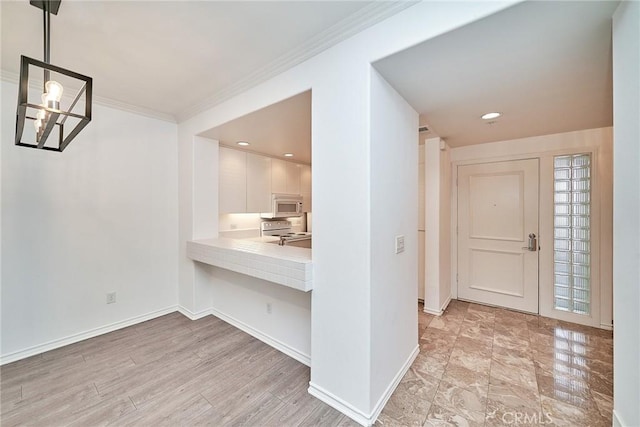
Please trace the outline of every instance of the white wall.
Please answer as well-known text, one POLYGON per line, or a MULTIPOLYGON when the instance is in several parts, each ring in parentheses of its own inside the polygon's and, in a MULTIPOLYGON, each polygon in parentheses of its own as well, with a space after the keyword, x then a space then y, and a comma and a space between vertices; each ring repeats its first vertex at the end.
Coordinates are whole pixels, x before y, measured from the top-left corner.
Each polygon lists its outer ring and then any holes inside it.
POLYGON ((451 297, 451 288, 452 284, 451 275, 451 173, 450 148, 445 141, 439 153, 440 166, 439 221, 439 231, 440 251, 438 259, 439 275, 439 301, 441 309, 446 307, 451 297))
POLYGON ((215 236, 218 232, 218 224, 216 219, 219 209, 219 201, 217 192, 218 186, 219 143, 215 140, 196 136, 193 140, 193 151, 194 173, 193 181, 194 189, 193 202, 194 206, 193 213, 193 220, 194 226, 193 235, 195 239, 204 238, 215 236))
POLYGON ((450 197, 451 196, 449 146, 439 138, 430 138, 425 141, 425 221, 426 225, 425 240, 425 296, 424 311, 431 314, 440 315, 447 306, 451 296, 450 235, 450 197))
MULTIPOLYGON (((503 160, 519 158, 540 158, 540 192, 539 243, 542 248, 540 252, 540 306, 542 315, 561 318, 578 323, 587 323, 595 327, 611 328, 612 318, 612 249, 611 245, 612 203, 611 199, 612 179, 611 153, 612 149, 612 127, 586 130, 460 147, 451 149, 451 159, 455 176, 457 165, 492 160, 503 160), (567 153, 593 151, 595 156, 593 165, 592 190, 594 198, 599 199, 600 203, 593 206, 592 213, 592 279, 592 286, 597 287, 594 291, 600 295, 598 307, 594 306, 594 312, 591 318, 554 311, 544 310, 552 304, 553 294, 553 253, 552 249, 553 233, 553 156, 567 153)), ((452 273, 455 278, 457 241, 453 241, 452 260, 453 264, 452 273)), ((455 221, 455 211, 451 220, 455 221)))
POLYGON ((418 145, 418 229, 418 263, 419 267, 418 274, 418 299, 424 301, 425 295, 425 211, 425 145, 423 143, 418 145))
POLYGON ((15 112, 17 85, 2 81, 2 264, 2 363, 58 346, 144 318, 175 310, 177 302, 176 284, 177 278, 177 201, 176 125, 100 106, 94 104, 93 119, 62 154, 14 146, 15 112), (106 305, 107 292, 117 292, 117 303, 106 305))
MULTIPOLYGON (((314 288, 312 292, 311 331, 312 366, 311 381, 315 395, 364 424, 370 423, 378 408, 372 407, 371 402, 381 402, 380 397, 372 394, 372 373, 377 367, 371 365, 372 320, 377 314, 367 302, 371 300, 371 253, 377 249, 372 243, 371 213, 371 195, 376 189, 371 187, 371 62, 502 9, 515 2, 423 2, 416 5, 366 30, 277 76, 180 124, 179 131, 180 252, 179 260, 180 282, 180 303, 193 308, 195 289, 199 286, 196 277, 196 265, 185 257, 185 242, 193 237, 193 136, 211 128, 309 89, 313 89, 312 110, 312 135, 314 227, 314 288), (349 245, 341 244, 335 236, 349 236, 349 245), (347 206, 351 215, 345 217, 344 210, 335 207, 347 206)), ((402 366, 384 367, 388 370, 402 371, 402 366)), ((415 311, 415 298, 407 310, 415 311)), ((210 286, 220 285, 214 279, 210 286)), ((405 349, 397 349, 399 355, 405 349)))
POLYGON ((625 1, 620 4, 613 18, 613 75, 614 97, 614 235, 614 271, 614 316, 615 322, 614 345, 614 425, 631 426, 640 425, 640 303, 640 121, 640 2, 625 1))
POLYGON ((224 319, 279 349, 297 360, 310 366, 311 358, 311 293, 300 291, 259 279, 218 268, 201 264, 202 271, 207 273, 213 299, 212 314, 224 319), (271 313, 267 313, 267 304, 271 305, 271 313))
POLYGON ((400 380, 400 367, 408 367, 417 354, 417 288, 418 261, 417 232, 418 222, 415 204, 418 195, 417 166, 418 147, 415 142, 417 136, 418 115, 406 101, 372 68, 371 75, 371 143, 370 147, 371 229, 371 339, 371 398, 370 407, 377 408, 379 399, 388 397, 386 393, 389 385, 400 380), (395 255, 395 236, 404 235, 405 251, 395 255), (393 209, 392 207, 411 207, 414 209, 393 209))

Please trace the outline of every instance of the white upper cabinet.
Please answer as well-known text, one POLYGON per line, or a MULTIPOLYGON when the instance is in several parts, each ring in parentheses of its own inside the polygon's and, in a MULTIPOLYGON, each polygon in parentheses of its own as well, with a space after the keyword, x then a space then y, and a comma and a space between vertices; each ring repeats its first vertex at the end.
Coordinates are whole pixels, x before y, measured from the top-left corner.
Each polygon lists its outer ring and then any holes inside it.
POLYGON ((247 178, 246 191, 246 212, 256 213, 263 212, 268 212, 272 210, 271 201, 272 159, 267 157, 250 153, 247 153, 247 170, 246 174, 247 178))
POLYGON ((311 212, 311 170, 310 166, 285 161, 221 146, 219 150, 219 213, 256 213, 271 212, 272 193, 293 194, 303 195, 303 212, 311 212))
POLYGON ((241 151, 220 147, 219 150, 219 213, 239 213, 247 211, 246 197, 247 191, 247 154, 241 151))
POLYGON ((287 170, 286 193, 291 194, 300 194, 300 176, 301 174, 300 169, 302 165, 294 163, 289 162, 285 162, 286 164, 287 170))
POLYGON ((288 174, 287 162, 277 159, 272 159, 271 164, 271 193, 287 193, 287 172, 288 174))
POLYGON ((303 212, 312 212, 311 197, 311 191, 312 193, 311 184, 311 167, 307 165, 300 165, 300 193, 303 198, 303 212))
POLYGON ((296 194, 300 194, 300 168, 302 165, 277 159, 272 159, 271 164, 272 168, 271 175, 272 179, 271 184, 271 193, 296 194))

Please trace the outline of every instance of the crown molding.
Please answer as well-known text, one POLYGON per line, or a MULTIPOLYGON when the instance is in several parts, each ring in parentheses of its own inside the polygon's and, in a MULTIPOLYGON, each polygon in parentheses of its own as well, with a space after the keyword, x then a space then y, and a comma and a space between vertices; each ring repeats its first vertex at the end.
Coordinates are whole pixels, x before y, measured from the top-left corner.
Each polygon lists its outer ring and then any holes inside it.
MULTIPOLYGON (((94 90, 94 103, 100 105, 172 123, 179 123, 192 117, 256 86, 317 55, 327 49, 403 10, 420 2, 415 0, 399 0, 397 1, 374 1, 320 33, 314 36, 299 46, 261 67, 256 69, 240 80, 219 90, 202 101, 174 115, 135 105, 106 97, 96 95, 94 90)), ((18 84, 20 74, 2 69, 0 73, 0 80, 18 84)))
POLYGON ((100 96, 94 96, 94 103, 107 107, 155 119, 172 123, 177 123, 177 120, 175 116, 171 114, 161 112, 147 108, 138 106, 109 98, 100 96))
POLYGON ((177 118, 178 123, 188 119, 256 86, 285 71, 317 55, 323 51, 391 16, 396 14, 409 7, 415 5, 419 1, 401 1, 375 1, 323 31, 296 48, 255 70, 245 77, 238 81, 221 89, 202 101, 178 113, 177 118))
MULTIPOLYGON (((139 115, 172 123, 177 123, 176 117, 172 115, 147 108, 138 106, 106 97, 93 95, 93 103, 99 105, 139 115)), ((0 70, 0 80, 11 83, 18 84, 19 82, 19 73, 17 73, 5 70, 0 70)), ((31 84, 30 86, 37 89, 42 87, 42 80, 31 79, 31 84)))

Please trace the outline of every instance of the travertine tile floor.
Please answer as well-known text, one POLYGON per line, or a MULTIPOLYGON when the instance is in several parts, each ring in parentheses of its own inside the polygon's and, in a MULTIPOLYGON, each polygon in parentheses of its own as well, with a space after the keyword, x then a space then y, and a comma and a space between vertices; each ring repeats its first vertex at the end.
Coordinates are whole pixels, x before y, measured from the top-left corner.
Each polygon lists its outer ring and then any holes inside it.
MULTIPOLYGON (((176 312, 169 315, 3 366, 0 370, 0 423, 3 427, 23 425, 46 426, 70 425, 85 426, 103 425, 132 426, 182 425, 303 426, 356 426, 351 420, 308 394, 309 368, 212 316, 193 322, 176 312)), ((611 425, 612 395, 612 336, 609 332, 454 300, 441 318, 418 312, 421 353, 394 393, 377 421, 377 425, 390 426, 416 425, 501 426, 543 425, 588 426, 611 425)))
POLYGON ((611 332, 496 308, 456 301, 452 301, 442 317, 426 315, 419 307, 419 335, 420 353, 377 420, 381 425, 468 426, 612 426, 613 366, 613 344, 611 332))

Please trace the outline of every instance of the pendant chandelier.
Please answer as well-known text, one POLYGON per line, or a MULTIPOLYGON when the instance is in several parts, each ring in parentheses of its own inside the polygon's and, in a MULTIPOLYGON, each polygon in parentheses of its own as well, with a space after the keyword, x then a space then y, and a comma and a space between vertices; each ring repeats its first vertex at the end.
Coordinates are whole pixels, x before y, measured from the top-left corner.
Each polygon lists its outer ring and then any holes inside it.
POLYGON ((64 150, 68 145, 91 120, 92 86, 92 78, 54 65, 50 64, 50 30, 51 14, 57 15, 62 0, 31 0, 30 4, 43 10, 44 42, 44 62, 22 55, 21 57, 16 126, 15 145, 60 152, 64 150), (61 98, 66 89, 67 93, 77 91, 75 98, 61 98), (43 81, 31 77, 40 75, 42 70, 43 81), (57 133, 57 137, 48 138, 57 133))

